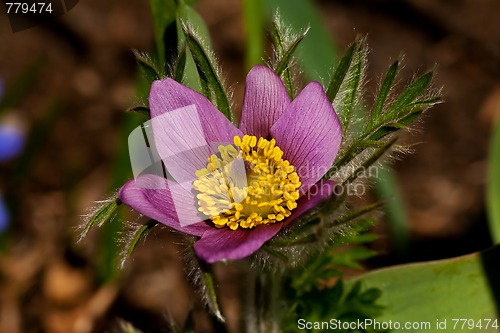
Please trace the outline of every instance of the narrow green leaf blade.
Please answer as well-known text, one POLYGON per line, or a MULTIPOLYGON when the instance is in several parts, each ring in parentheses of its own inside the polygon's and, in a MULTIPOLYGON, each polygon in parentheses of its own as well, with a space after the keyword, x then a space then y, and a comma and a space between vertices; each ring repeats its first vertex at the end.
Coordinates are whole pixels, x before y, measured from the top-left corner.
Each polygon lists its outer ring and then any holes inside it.
POLYGON ((424 93, 429 86, 432 80, 433 72, 427 72, 413 81, 396 100, 386 113, 383 119, 394 119, 398 118, 402 116, 402 110, 407 106, 414 102, 418 98, 424 93))
POLYGON ((399 68, 399 61, 396 61, 391 65, 382 82, 376 102, 374 106, 372 117, 371 121, 375 121, 379 118, 383 111, 383 108, 386 102, 388 96, 393 86, 393 83, 399 68))
POLYGON ((487 200, 488 220, 492 239, 496 244, 500 243, 500 120, 498 120, 494 129, 490 145, 489 169, 488 172, 487 195, 487 200))
POLYGON ((117 209, 120 204, 121 206, 121 201, 117 198, 106 202, 91 216, 82 233, 80 239, 82 239, 87 236, 88 233, 92 227, 96 226, 100 227, 107 222, 110 221, 115 214, 117 209))
POLYGON ((302 40, 304 39, 307 33, 307 29, 305 32, 299 35, 285 52, 283 56, 280 61, 276 67, 275 71, 278 76, 280 76, 283 74, 284 70, 288 68, 290 61, 302 40))
POLYGON ((346 77, 348 70, 351 65, 354 54, 355 51, 358 47, 357 43, 353 43, 355 44, 351 45, 345 54, 341 59, 331 79, 327 89, 326 94, 331 103, 333 102, 340 88, 346 77))
POLYGON ((213 313, 217 318, 220 322, 224 322, 225 320, 220 310, 217 297, 213 273, 211 271, 203 270, 202 278, 206 289, 208 300, 209 305, 213 313))
MULTIPOLYGON (((468 327, 454 326, 454 319, 466 318, 475 321, 489 319, 493 321, 499 317, 498 309, 499 293, 497 282, 500 278, 500 271, 498 264, 500 260, 500 245, 488 251, 451 259, 415 264, 397 266, 372 272, 358 278, 348 281, 347 286, 351 286, 360 281, 365 288, 375 287, 381 289, 382 293, 379 303, 386 306, 381 315, 375 318, 380 321, 429 323, 430 327, 426 329, 422 326, 418 329, 408 329, 404 332, 472 332, 468 327), (436 323, 445 321, 446 325, 438 328, 436 323)), ((499 332, 496 328, 483 326, 480 332, 499 332)))
MULTIPOLYGON (((275 60, 279 63, 277 64, 281 63, 281 59, 284 57, 286 45, 285 37, 286 31, 284 31, 283 23, 281 21, 280 17, 276 14, 273 20, 273 30, 274 42, 278 59, 275 60)), ((293 99, 295 94, 295 88, 293 84, 293 79, 290 68, 290 64, 288 64, 281 76, 284 83, 287 91, 291 99, 293 99)))
POLYGON ((358 94, 360 85, 361 84, 364 73, 363 73, 365 65, 365 48, 364 41, 360 41, 354 57, 354 61, 350 67, 347 75, 348 79, 346 87, 346 94, 342 103, 343 105, 342 111, 340 115, 340 119, 344 136, 346 134, 351 121, 351 116, 359 98, 358 94))
POLYGON ((159 224, 159 222, 152 220, 150 220, 150 221, 141 227, 135 234, 129 246, 127 253, 127 257, 131 256, 140 240, 144 238, 153 228, 159 224))
POLYGON ((185 24, 182 24, 187 43, 198 69, 199 75, 206 81, 213 93, 215 104, 222 113, 231 121, 233 118, 228 97, 226 93, 221 80, 215 68, 215 65, 209 55, 209 51, 205 49, 202 43, 185 24))

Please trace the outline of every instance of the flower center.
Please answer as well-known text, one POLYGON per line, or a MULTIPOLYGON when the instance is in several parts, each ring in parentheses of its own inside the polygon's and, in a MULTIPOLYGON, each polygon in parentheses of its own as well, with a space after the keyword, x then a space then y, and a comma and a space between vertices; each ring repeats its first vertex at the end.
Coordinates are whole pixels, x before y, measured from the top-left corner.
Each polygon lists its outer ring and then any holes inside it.
POLYGON ((201 169, 196 172, 198 179, 194 181, 193 188, 197 191, 198 209, 201 213, 206 214, 218 229, 227 226, 234 231, 239 227, 250 228, 260 225, 279 222, 291 215, 291 211, 296 208, 299 195, 300 180, 292 165, 287 160, 283 160, 283 151, 277 146, 275 140, 258 139, 254 136, 244 135, 242 139, 238 136, 234 136, 234 145, 219 145, 217 154, 212 154, 208 159, 207 167, 201 169))

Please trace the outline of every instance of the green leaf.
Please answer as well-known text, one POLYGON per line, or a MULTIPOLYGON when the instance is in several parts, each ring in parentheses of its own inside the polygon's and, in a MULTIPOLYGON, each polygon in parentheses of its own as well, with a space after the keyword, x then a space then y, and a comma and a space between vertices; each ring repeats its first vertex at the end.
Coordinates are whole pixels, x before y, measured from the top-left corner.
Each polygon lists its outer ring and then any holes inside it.
POLYGON ((127 253, 127 257, 130 257, 135 249, 139 241, 145 237, 149 232, 152 229, 160 223, 151 219, 150 221, 141 227, 135 234, 129 246, 127 253))
POLYGON ((86 237, 91 228, 95 226, 101 227, 104 224, 110 221, 114 216, 119 205, 121 205, 121 201, 117 198, 106 202, 91 216, 91 217, 87 223, 81 235, 80 240, 86 237))
MULTIPOLYGON (((214 97, 208 96, 207 97, 212 100, 219 110, 231 121, 233 118, 228 97, 215 67, 215 60, 211 58, 210 52, 202 43, 199 39, 187 25, 183 23, 182 25, 187 43, 197 67, 199 76, 207 85, 213 93, 214 97)), ((204 92, 207 93, 206 89, 204 92)))
POLYGON ((495 244, 500 243, 500 119, 496 124, 493 133, 490 145, 490 151, 487 190, 487 205, 489 225, 492 238, 495 244))
POLYGON ((359 262, 373 257, 377 254, 375 251, 362 246, 357 247, 353 247, 341 252, 336 252, 332 257, 332 263, 338 266, 341 266, 349 268, 360 269, 364 267, 359 262))
POLYGON ((347 77, 348 79, 346 83, 346 92, 345 96, 341 102, 342 104, 342 111, 340 115, 340 119, 344 136, 346 134, 351 121, 351 116, 360 96, 358 95, 361 82, 363 78, 365 66, 365 43, 363 40, 358 43, 353 62, 348 71, 347 77))
MULTIPOLYGON (((386 306, 381 315, 375 318, 380 321, 405 322, 429 322, 431 327, 427 329, 404 330, 407 332, 472 332, 454 327, 453 319, 466 318, 474 321, 499 318, 498 307, 500 299, 500 291, 498 285, 500 277, 500 245, 488 251, 451 259, 392 267, 375 271, 349 281, 346 285, 351 286, 361 282, 365 288, 378 288, 383 292, 379 302, 386 306), (436 323, 446 320, 447 324, 445 328, 437 330, 436 323)), ((482 327, 481 332, 499 332, 495 329, 482 327)))
POLYGON ((358 44, 354 42, 354 44, 350 46, 348 50, 342 58, 339 63, 334 72, 327 89, 326 94, 329 100, 333 103, 341 86, 345 79, 349 68, 350 68, 354 54, 354 51, 358 48, 358 44))
POLYGON ((199 92, 202 92, 197 68, 186 42, 181 22, 188 22, 202 39, 209 43, 210 39, 208 29, 203 20, 193 8, 182 2, 178 4, 177 15, 178 39, 180 52, 175 67, 174 75, 177 81, 199 92), (186 52, 184 68, 182 68, 182 77, 177 71, 181 69, 179 60, 182 60, 182 53, 185 49, 186 52))
POLYGON ((166 55, 165 34, 169 26, 175 25, 176 13, 176 2, 173 0, 150 0, 151 11, 153 18, 154 35, 157 49, 157 55, 158 61, 160 68, 160 73, 165 73, 165 64, 167 60, 166 55))
POLYGON ((279 15, 275 14, 273 22, 273 32, 275 47, 276 58, 275 61, 274 70, 282 79, 289 95, 291 99, 295 98, 296 90, 294 86, 293 77, 291 67, 295 60, 295 52, 300 43, 303 41, 308 31, 306 28, 303 33, 302 33, 297 36, 291 33, 291 29, 283 24, 279 15))
POLYGON ((410 105, 418 98, 423 94, 430 85, 433 77, 433 72, 427 72, 413 81, 400 95, 390 108, 389 108, 385 114, 384 119, 396 119, 400 117, 405 113, 406 107, 410 105))
POLYGON ((205 267, 203 270, 202 277, 205 288, 206 288, 207 302, 211 310, 216 317, 220 322, 224 322, 225 320, 220 310, 218 302, 214 280, 214 276, 213 272, 205 267))
POLYGON ((382 113, 388 96, 393 86, 394 80, 398 71, 399 61, 395 61, 390 67, 380 87, 378 96, 375 103, 371 120, 371 122, 375 122, 379 118, 382 113))
POLYGON ((283 55, 276 67, 275 71, 278 76, 281 76, 285 70, 286 69, 287 69, 295 52, 297 48, 301 42, 305 37, 307 33, 307 29, 306 31, 299 35, 291 44, 286 50, 283 55))

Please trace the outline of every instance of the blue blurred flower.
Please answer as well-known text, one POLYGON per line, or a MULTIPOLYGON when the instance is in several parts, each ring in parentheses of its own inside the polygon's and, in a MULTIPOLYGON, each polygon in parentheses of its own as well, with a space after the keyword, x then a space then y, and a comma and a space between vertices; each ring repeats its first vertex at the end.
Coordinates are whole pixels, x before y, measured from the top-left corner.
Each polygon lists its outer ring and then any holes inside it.
MULTIPOLYGON (((24 135, 22 131, 12 125, 0 123, 0 162, 3 162, 13 158, 19 154, 22 150, 24 146, 24 135)), ((4 202, 3 197, 0 192, 0 232, 6 229, 8 225, 9 218, 9 214, 6 206, 4 202)), ((0 79, 0 101, 3 96, 4 89, 3 82, 0 79)))

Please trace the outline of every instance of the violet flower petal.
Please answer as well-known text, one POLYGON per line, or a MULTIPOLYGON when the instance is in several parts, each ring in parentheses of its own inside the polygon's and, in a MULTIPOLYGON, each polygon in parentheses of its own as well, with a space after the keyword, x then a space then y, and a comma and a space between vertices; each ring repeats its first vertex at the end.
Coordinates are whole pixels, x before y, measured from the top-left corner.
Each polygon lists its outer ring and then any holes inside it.
POLYGON ((241 259, 250 255, 259 249, 263 244, 274 236, 284 227, 330 196, 333 191, 334 186, 332 181, 328 180, 320 184, 316 184, 310 187, 310 191, 301 197, 298 202, 299 206, 294 210, 292 215, 284 222, 258 226, 253 229, 243 229, 231 230, 227 227, 220 229, 212 228, 207 230, 202 236, 200 240, 196 242, 194 246, 196 254, 202 259, 209 263, 211 263, 222 260, 234 260, 241 259))
POLYGON ((11 126, 7 125, 2 125, 0 128, 0 162, 8 160, 13 158, 18 155, 22 151, 25 142, 25 138, 23 132, 11 126))
POLYGON ((242 132, 238 129, 205 97, 199 93, 171 79, 167 78, 163 80, 154 82, 151 87, 149 98, 149 102, 155 142, 159 154, 162 158, 168 171, 179 184, 195 179, 194 172, 202 167, 206 167, 207 159, 211 151, 215 150, 218 145, 232 143, 235 135, 242 136, 242 132))
POLYGON ((283 114, 271 128, 271 136, 276 139, 277 144, 284 152, 283 158, 289 160, 298 174, 302 183, 299 193, 304 194, 314 184, 330 169, 337 154, 342 138, 342 129, 338 118, 321 85, 317 82, 310 82, 292 102, 283 114))
POLYGON ((128 181, 120 190, 118 196, 123 203, 140 213, 181 232, 197 236, 202 236, 205 230, 213 228, 197 217, 197 214, 194 195, 189 192, 184 190, 179 185, 157 176, 153 175, 141 175, 137 179, 128 181), (181 224, 180 217, 186 220, 190 216, 189 223, 181 224), (175 195, 175 200, 171 197, 175 195))
POLYGON ((245 258, 256 251, 268 240, 278 233, 282 227, 280 223, 259 226, 252 229, 245 229, 239 228, 236 230, 232 230, 226 227, 219 229, 214 228, 208 230, 203 234, 202 238, 195 243, 194 248, 198 257, 207 262, 211 263, 222 260, 235 260, 245 258))
POLYGON ((283 113, 290 103, 290 98, 282 81, 271 69, 263 66, 254 66, 247 75, 246 82, 244 99, 241 118, 239 127, 243 132, 247 134, 265 138, 269 137, 270 133, 270 128, 283 113))

